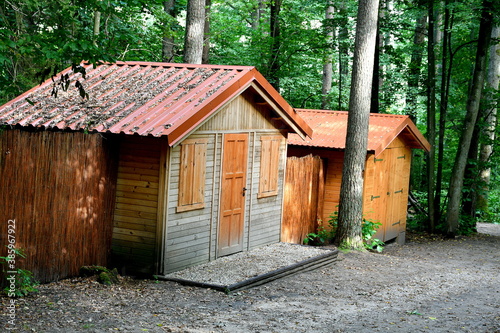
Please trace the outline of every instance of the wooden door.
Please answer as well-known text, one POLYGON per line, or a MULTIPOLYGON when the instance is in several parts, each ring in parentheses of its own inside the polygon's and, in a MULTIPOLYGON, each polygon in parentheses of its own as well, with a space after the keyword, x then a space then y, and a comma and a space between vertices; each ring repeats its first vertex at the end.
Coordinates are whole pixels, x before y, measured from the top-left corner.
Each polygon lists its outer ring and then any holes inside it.
POLYGON ((221 201, 220 205, 221 209, 219 223, 218 252, 219 256, 229 255, 243 250, 244 218, 246 187, 247 156, 248 152, 248 134, 225 134, 224 139, 222 166, 221 201))

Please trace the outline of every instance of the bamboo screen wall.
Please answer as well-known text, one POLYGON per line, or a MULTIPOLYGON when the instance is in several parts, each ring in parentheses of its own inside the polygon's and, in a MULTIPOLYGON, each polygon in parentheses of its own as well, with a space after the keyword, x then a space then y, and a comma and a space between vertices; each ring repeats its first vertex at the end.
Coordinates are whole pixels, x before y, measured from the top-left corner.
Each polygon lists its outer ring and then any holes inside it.
POLYGON ((79 268, 84 265, 106 265, 110 249, 115 187, 116 160, 112 152, 112 141, 99 134, 87 134, 76 132, 31 132, 19 130, 5 130, 0 135, 0 250, 0 255, 6 255, 7 235, 7 221, 15 220, 15 233, 16 247, 25 249, 27 258, 21 261, 16 261, 17 267, 31 270, 39 281, 47 282, 78 274, 79 268))
POLYGON ((324 169, 322 159, 318 156, 309 155, 304 157, 287 157, 286 179, 281 240, 283 242, 302 244, 304 238, 309 233, 317 231, 318 224, 318 220, 322 218, 324 195, 324 169))

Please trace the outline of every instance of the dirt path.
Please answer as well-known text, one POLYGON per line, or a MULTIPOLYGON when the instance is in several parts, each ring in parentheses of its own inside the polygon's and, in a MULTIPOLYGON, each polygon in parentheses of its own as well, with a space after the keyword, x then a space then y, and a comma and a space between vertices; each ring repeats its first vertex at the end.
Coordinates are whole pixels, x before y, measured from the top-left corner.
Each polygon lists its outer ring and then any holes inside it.
MULTIPOLYGON (((171 282, 139 281, 128 280, 120 286, 105 287, 89 280, 75 279, 41 286, 38 295, 17 301, 16 332, 207 332, 500 332, 500 225, 487 225, 490 236, 482 234, 450 240, 413 236, 405 246, 389 245, 383 254, 365 253, 353 253, 341 254, 337 263, 333 266, 293 276, 229 296, 212 290, 184 287, 171 282)), ((3 326, 8 318, 5 310, 0 317, 3 326)), ((1 298, 4 311, 9 299, 1 298)))

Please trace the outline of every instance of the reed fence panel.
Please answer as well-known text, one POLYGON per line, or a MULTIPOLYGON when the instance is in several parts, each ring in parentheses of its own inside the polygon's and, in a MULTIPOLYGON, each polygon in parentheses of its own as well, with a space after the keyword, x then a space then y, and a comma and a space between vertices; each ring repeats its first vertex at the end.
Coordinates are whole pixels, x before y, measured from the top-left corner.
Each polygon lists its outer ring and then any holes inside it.
POLYGON ((31 270, 39 281, 48 282, 71 276, 77 275, 80 267, 84 265, 106 265, 110 251, 116 180, 116 150, 112 137, 104 137, 100 134, 88 134, 76 132, 28 131, 13 129, 0 132, 0 255, 6 255, 7 235, 7 224, 9 220, 15 220, 15 232, 16 248, 24 248, 27 258, 16 262, 17 267, 31 270))

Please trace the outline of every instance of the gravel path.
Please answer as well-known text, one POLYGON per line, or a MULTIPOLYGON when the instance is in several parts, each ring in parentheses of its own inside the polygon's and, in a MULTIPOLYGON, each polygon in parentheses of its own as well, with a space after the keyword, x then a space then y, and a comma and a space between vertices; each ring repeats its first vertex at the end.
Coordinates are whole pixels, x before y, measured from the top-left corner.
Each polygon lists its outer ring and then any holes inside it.
POLYGON ((331 250, 323 248, 284 243, 279 243, 261 247, 247 252, 243 252, 229 256, 219 258, 206 264, 196 266, 166 275, 166 278, 173 278, 223 286, 227 286, 273 271, 295 264, 299 262, 325 254, 331 250))
MULTIPOLYGON (((88 279, 71 279, 41 286, 39 294, 16 301, 15 326, 13 332, 236 332, 477 332, 500 332, 500 225, 488 225, 489 233, 447 240, 437 237, 410 235, 406 246, 389 245, 382 254, 368 253, 340 253, 338 263, 328 267, 287 277, 262 286, 228 295, 214 290, 181 286, 173 282, 124 279, 121 285, 107 287, 88 279)), ((10 299, 1 297, 3 312, 0 317, 0 332, 9 318, 7 309, 10 299)))

